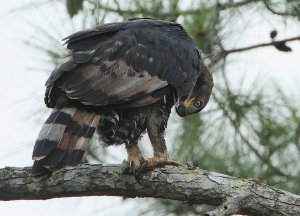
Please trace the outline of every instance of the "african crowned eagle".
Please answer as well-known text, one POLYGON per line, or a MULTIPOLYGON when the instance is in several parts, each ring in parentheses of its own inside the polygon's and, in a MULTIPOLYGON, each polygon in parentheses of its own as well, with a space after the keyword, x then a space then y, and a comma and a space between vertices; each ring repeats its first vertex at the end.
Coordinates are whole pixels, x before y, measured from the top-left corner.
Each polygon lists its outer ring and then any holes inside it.
POLYGON ((108 146, 113 145, 125 144, 128 155, 128 170, 138 179, 142 172, 164 165, 178 165, 178 163, 169 159, 164 136, 171 109, 176 103, 176 113, 182 117, 201 111, 207 105, 213 86, 213 80, 209 69, 203 64, 199 50, 192 40, 180 24, 172 22, 141 18, 127 21, 105 24, 96 28, 75 33, 65 38, 69 53, 53 71, 46 83, 45 100, 46 106, 54 109, 40 131, 33 150, 33 160, 32 175, 35 180, 42 180, 50 176, 54 170, 79 165, 95 131, 99 134, 100 142, 108 146), (154 151, 153 157, 145 160, 138 146, 138 140, 146 130, 148 134, 154 151))

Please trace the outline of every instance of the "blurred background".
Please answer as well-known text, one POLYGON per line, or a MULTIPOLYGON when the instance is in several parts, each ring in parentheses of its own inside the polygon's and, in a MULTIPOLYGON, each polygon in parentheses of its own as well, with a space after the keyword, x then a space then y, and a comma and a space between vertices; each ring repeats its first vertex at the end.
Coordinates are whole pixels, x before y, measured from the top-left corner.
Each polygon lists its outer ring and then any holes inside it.
MULTIPOLYGON (((133 17, 149 17, 181 23, 191 36, 201 50, 205 62, 212 70, 215 82, 215 86, 209 105, 199 114, 184 118, 172 114, 168 124, 167 135, 168 148, 172 158, 183 163, 189 162, 204 169, 244 178, 255 178, 271 185, 300 195, 300 82, 300 45, 299 40, 235 52, 231 50, 300 36, 300 0, 133 0, 12 0, 1 2, 0 15, 1 38, 0 43, 0 61, 1 65, 0 92, 1 103, 0 110, 0 166, 32 166, 31 155, 33 146, 38 133, 49 112, 43 102, 44 84, 51 71, 67 52, 61 39, 74 32, 106 23, 126 20, 133 17)), ((74 215, 198 215, 212 207, 207 206, 191 205, 180 202, 154 199, 125 199, 118 197, 83 197, 79 198, 55 199, 44 201, 26 201, 0 202, 0 215, 74 215)), ((127 157, 123 146, 103 149, 95 139, 84 158, 85 162, 96 163, 120 163, 127 157)), ((146 136, 140 144, 146 156, 151 157, 149 142, 146 136)))

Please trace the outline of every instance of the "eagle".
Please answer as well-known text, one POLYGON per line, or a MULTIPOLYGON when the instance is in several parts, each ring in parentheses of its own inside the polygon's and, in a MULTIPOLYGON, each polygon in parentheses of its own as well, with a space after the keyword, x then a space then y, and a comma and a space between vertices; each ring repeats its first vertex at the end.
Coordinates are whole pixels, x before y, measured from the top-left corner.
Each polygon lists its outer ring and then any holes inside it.
POLYGON ((35 143, 32 156, 34 163, 32 167, 32 176, 34 180, 40 181, 50 177, 53 171, 64 168, 74 167, 80 163, 94 133, 98 133, 100 141, 105 146, 124 144, 128 154, 126 172, 132 174, 138 181, 142 173, 164 165, 180 165, 179 163, 170 159, 167 150, 164 136, 169 116, 174 105, 178 115, 184 117, 201 111, 209 101, 213 86, 213 80, 210 70, 204 64, 199 50, 182 26, 178 23, 158 20, 149 18, 135 18, 127 21, 104 24, 93 29, 79 31, 63 39, 69 51, 65 58, 57 65, 46 82, 46 87, 44 100, 47 107, 54 109, 44 124, 35 143), (138 146, 138 142, 144 132, 147 132, 153 149, 153 157, 148 159, 144 158, 138 146))

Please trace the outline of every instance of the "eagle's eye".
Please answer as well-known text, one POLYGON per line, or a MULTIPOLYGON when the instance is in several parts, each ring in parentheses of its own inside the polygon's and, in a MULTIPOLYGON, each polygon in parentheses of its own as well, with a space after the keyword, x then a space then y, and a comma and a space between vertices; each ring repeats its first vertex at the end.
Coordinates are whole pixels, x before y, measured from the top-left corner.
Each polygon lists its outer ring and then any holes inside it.
POLYGON ((202 107, 204 103, 204 101, 200 100, 198 101, 197 101, 193 104, 197 107, 202 107))

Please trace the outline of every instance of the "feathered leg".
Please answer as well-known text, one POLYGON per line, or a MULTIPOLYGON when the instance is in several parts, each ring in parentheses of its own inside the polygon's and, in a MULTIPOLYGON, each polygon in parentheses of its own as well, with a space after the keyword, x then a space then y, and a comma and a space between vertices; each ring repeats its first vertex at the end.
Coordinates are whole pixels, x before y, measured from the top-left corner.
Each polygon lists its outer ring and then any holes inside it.
POLYGON ((38 136, 33 152, 32 160, 35 160, 32 170, 32 176, 34 180, 39 181, 44 179, 50 176, 53 170, 64 168, 73 167, 79 164, 86 150, 95 131, 96 126, 99 120, 99 116, 93 112, 89 112, 78 108, 65 107, 61 108, 54 108, 48 119, 46 121, 38 136))
POLYGON ((169 116, 170 112, 170 108, 168 108, 163 104, 160 106, 155 105, 150 108, 149 116, 147 118, 147 124, 146 122, 147 132, 149 137, 153 148, 154 153, 153 157, 147 160, 143 160, 141 153, 137 145, 131 147, 127 147, 128 156, 134 163, 131 164, 135 165, 136 162, 139 165, 134 167, 134 175, 138 182, 139 181, 141 173, 152 170, 157 167, 166 165, 181 166, 183 165, 175 161, 170 160, 167 150, 165 139, 165 130, 169 116), (129 155, 135 155, 133 157, 129 155))
POLYGON ((153 157, 148 159, 146 162, 147 163, 146 170, 151 170, 157 167, 165 165, 181 166, 182 164, 176 162, 169 159, 169 153, 168 155, 165 139, 165 131, 166 123, 164 119, 165 118, 157 118, 154 112, 154 115, 150 116, 147 126, 147 130, 153 149, 153 153, 154 151, 153 157))

